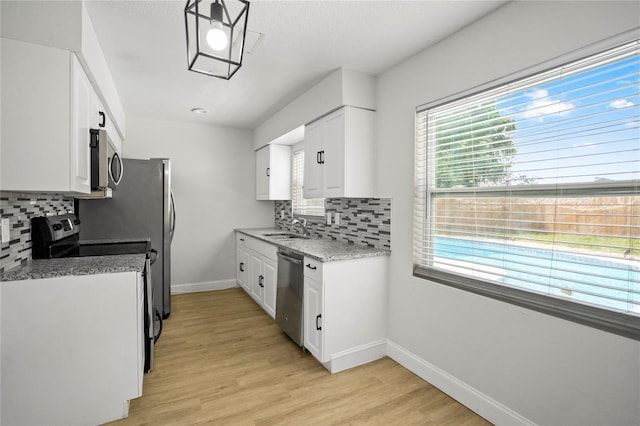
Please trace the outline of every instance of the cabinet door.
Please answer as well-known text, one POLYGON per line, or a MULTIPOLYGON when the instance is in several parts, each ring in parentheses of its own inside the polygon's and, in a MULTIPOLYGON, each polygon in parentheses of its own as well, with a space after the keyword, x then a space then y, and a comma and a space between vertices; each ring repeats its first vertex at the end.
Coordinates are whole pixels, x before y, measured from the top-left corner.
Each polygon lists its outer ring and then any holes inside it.
POLYGON ((323 132, 322 120, 319 120, 306 126, 304 140, 305 145, 303 197, 306 198, 323 198, 322 187, 323 165, 321 164, 322 158, 323 142, 322 138, 323 132))
POLYGON ((323 358, 323 335, 322 325, 323 321, 322 316, 323 307, 322 290, 322 284, 305 276, 304 283, 303 299, 304 309, 304 346, 313 356, 321 362, 326 362, 323 358))
POLYGON ((251 258, 248 252, 241 248, 237 248, 236 263, 236 278, 237 284, 244 288, 250 294, 249 283, 249 272, 251 258))
POLYGON ((345 112, 344 108, 329 115, 323 119, 323 153, 324 162, 322 195, 326 198, 335 197, 339 197, 344 195, 345 168, 345 112))
POLYGON ((263 305, 265 310, 271 317, 275 319, 276 307, 277 277, 277 268, 276 263, 270 260, 264 259, 263 262, 263 286, 264 284, 263 293, 263 305))
POLYGON ((73 123, 71 147, 71 168, 72 190, 80 192, 90 192, 90 138, 91 116, 95 94, 92 86, 75 56, 73 59, 73 86, 72 117, 73 123))
POLYGON ((269 200, 270 192, 270 151, 268 146, 261 149, 256 152, 256 200, 269 200))
POLYGON ((255 300, 262 304, 264 296, 264 268, 262 258, 258 255, 251 253, 250 256, 251 259, 249 284, 251 289, 251 294, 255 300))

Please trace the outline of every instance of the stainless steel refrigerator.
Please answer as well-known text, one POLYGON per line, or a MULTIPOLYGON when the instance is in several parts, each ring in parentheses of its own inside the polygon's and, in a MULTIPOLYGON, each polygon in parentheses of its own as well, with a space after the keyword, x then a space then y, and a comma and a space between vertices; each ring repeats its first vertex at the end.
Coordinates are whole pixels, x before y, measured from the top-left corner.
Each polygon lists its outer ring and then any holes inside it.
POLYGON ((148 160, 132 159, 123 159, 123 175, 120 183, 110 199, 99 199, 77 200, 76 213, 81 221, 80 240, 109 239, 150 238, 152 249, 157 250, 157 259, 151 267, 151 275, 153 286, 153 307, 166 319, 171 313, 170 287, 171 283, 171 244, 175 227, 175 208, 171 186, 171 165, 169 159, 152 159, 148 160))

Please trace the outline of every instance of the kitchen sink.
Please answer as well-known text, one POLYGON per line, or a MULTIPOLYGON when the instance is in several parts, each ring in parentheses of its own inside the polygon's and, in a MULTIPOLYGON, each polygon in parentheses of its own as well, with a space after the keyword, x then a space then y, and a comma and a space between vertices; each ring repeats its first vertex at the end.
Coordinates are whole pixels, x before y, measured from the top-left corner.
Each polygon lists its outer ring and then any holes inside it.
POLYGON ((290 233, 270 233, 266 234, 263 234, 263 236, 272 238, 277 240, 298 239, 310 239, 310 237, 298 234, 290 233))

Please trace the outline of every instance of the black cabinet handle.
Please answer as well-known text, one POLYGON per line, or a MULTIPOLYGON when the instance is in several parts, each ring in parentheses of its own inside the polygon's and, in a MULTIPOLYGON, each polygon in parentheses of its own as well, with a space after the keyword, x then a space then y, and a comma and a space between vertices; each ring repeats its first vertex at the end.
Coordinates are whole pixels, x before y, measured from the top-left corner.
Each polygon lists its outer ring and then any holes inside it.
POLYGON ((318 325, 318 323, 319 319, 323 316, 320 314, 319 313, 316 317, 316 330, 321 330, 322 328, 322 327, 318 325))
POLYGON ((317 156, 316 159, 318 164, 322 164, 321 161, 321 152, 319 152, 321 151, 317 152, 317 156))
POLYGON ((315 266, 311 266, 311 264, 306 264, 305 266, 310 269, 313 270, 317 270, 317 267, 315 266))
POLYGON ((106 116, 104 112, 103 111, 99 111, 99 116, 101 117, 101 121, 98 126, 102 128, 106 126, 106 116))
POLYGON ((324 160, 325 151, 323 150, 324 151, 320 151, 320 164, 325 164, 325 158, 324 160))
POLYGON ((258 283, 260 287, 264 287, 264 286, 263 282, 264 278, 261 274, 259 277, 259 283, 258 283))
POLYGON ((242 261, 239 265, 239 268, 241 272, 244 272, 244 264, 242 261))
POLYGON ((270 168, 267 168, 266 171, 266 176, 269 177, 270 177, 270 168))
POLYGON ((240 238, 240 241, 244 242, 246 240, 244 238, 240 238))

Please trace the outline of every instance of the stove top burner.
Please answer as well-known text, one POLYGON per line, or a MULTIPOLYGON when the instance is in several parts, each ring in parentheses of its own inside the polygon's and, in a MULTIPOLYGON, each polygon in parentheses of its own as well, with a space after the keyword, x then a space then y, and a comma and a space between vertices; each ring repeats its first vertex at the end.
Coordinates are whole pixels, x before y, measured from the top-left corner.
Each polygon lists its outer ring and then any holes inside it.
POLYGON ((42 259, 126 254, 150 254, 152 264, 155 259, 156 251, 152 249, 150 239, 121 239, 79 240, 80 222, 74 214, 64 214, 62 215, 33 218, 31 223, 32 243, 32 258, 37 259, 42 259))

